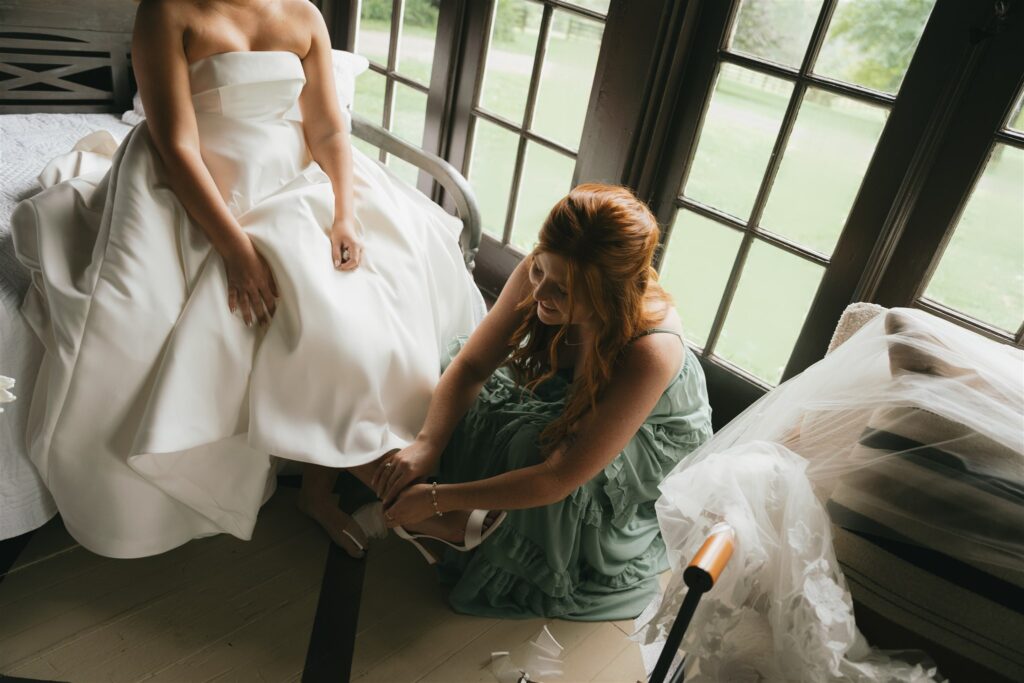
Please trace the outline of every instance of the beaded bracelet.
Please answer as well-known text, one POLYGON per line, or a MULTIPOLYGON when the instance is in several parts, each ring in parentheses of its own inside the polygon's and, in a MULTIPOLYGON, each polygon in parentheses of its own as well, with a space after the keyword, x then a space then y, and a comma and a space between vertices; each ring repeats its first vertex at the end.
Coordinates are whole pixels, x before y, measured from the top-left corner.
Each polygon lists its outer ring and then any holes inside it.
POLYGON ((431 493, 432 503, 434 510, 436 516, 441 517, 445 514, 439 510, 437 499, 437 481, 432 482, 431 493))

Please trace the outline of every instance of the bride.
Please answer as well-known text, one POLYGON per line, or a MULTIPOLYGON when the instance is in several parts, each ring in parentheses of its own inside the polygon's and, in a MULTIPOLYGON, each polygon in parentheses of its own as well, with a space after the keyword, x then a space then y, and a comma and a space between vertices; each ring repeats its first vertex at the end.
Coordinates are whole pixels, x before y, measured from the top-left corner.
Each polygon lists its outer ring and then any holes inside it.
POLYGON ((362 554, 364 533, 329 499, 336 468, 348 468, 368 479, 380 457, 411 442, 424 419, 447 340, 474 328, 482 305, 457 246, 458 221, 352 148, 335 93, 329 35, 319 11, 306 0, 143 0, 138 8, 132 47, 133 66, 147 117, 118 147, 108 171, 69 177, 19 205, 12 224, 18 255, 34 276, 23 310, 47 349, 28 424, 30 455, 53 494, 69 532, 89 550, 113 557, 139 557, 166 551, 195 537, 224 532, 249 539, 259 507, 273 491, 275 455, 306 463, 300 504, 353 556, 362 554))

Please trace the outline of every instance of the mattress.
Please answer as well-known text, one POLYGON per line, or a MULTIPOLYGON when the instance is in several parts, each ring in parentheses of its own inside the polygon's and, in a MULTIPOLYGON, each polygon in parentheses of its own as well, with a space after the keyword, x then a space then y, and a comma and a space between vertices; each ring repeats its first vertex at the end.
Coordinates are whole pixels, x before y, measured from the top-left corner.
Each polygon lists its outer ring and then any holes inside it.
POLYGON ((0 414, 0 540, 20 535, 40 526, 56 513, 56 507, 26 454, 24 433, 32 391, 42 354, 41 346, 19 313, 19 305, 29 284, 29 274, 16 259, 10 234, 10 218, 18 202, 39 190, 35 178, 51 159, 70 150, 78 140, 94 130, 108 129, 119 142, 131 128, 113 114, 21 114, 0 116, 0 374, 15 378, 17 382, 14 392, 20 399, 4 406, 4 413, 0 414))

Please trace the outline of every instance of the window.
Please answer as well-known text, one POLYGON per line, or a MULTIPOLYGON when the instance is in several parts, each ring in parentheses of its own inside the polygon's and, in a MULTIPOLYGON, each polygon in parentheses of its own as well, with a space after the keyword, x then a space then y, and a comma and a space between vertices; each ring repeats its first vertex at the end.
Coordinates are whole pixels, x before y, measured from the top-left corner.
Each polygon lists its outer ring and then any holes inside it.
POLYGON ((1022 110, 1023 88, 995 136, 985 163, 955 224, 951 236, 926 282, 923 295, 916 302, 918 306, 947 317, 958 314, 971 318, 976 324, 985 326, 1005 341, 1020 343, 1024 333, 1024 114, 1022 110))
MULTIPOLYGON (((427 106, 434 56, 440 4, 439 0, 360 0, 355 50, 370 60, 370 69, 356 80, 355 110, 372 121, 381 125, 418 146, 423 144, 427 106)), ((371 145, 355 139, 356 146, 370 156, 379 156, 401 177, 413 185, 417 185, 418 173, 414 166, 395 158, 390 158, 371 145)))
POLYGON ((673 205, 675 210, 661 268, 663 280, 677 301, 690 339, 704 348, 702 352, 767 385, 781 381, 798 337, 871 162, 909 64, 930 15, 935 0, 854 2, 741 0, 714 57, 712 84, 673 205))
POLYGON ((571 189, 584 120, 586 116, 609 0, 581 0, 577 2, 518 0, 497 0, 492 7, 479 82, 472 104, 469 131, 468 161, 463 170, 476 190, 486 231, 495 239, 524 253, 532 249, 538 230, 552 205, 571 189))
POLYGON ((674 295, 691 343, 700 348, 718 427, 771 387, 821 359, 842 310, 852 301, 872 301, 888 306, 916 305, 994 338, 1020 346, 1024 316, 1021 193, 1023 145, 1024 23, 1001 2, 961 3, 949 0, 656 0, 595 0, 367 0, 340 5, 336 34, 349 36, 373 62, 371 84, 361 83, 357 108, 447 159, 473 182, 486 228, 475 274, 480 286, 494 295, 533 241, 547 211, 575 182, 623 182, 649 202, 665 231, 658 264, 663 282, 674 295), (438 12, 413 22, 413 7, 432 6, 438 12))

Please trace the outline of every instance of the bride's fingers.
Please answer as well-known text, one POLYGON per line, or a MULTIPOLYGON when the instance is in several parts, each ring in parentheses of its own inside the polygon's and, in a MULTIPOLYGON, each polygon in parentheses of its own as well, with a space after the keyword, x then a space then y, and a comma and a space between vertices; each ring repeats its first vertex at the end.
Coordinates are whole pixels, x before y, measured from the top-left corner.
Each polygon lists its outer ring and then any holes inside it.
POLYGON ((340 268, 342 264, 341 256, 342 250, 342 246, 338 240, 335 240, 332 236, 331 240, 332 246, 332 260, 335 268, 340 268))
POLYGON ((385 488, 384 495, 382 499, 386 506, 395 500, 400 492, 408 485, 411 479, 409 473, 395 474, 389 481, 385 488))
POLYGON ((238 306, 238 292, 236 288, 232 286, 229 286, 228 291, 228 301, 229 311, 233 314, 235 312, 238 306))
POLYGON ((352 270, 357 267, 358 263, 357 253, 358 251, 358 247, 344 243, 341 249, 342 259, 340 269, 344 271, 352 270), (348 258, 345 257, 347 253, 348 258))
POLYGON ((251 327, 253 318, 252 308, 248 294, 244 291, 240 293, 239 300, 239 306, 241 310, 243 319, 246 325, 251 327))
POLYGON ((262 301, 268 317, 273 317, 276 311, 276 302, 274 293, 269 286, 265 290, 261 292, 262 297, 262 301))

